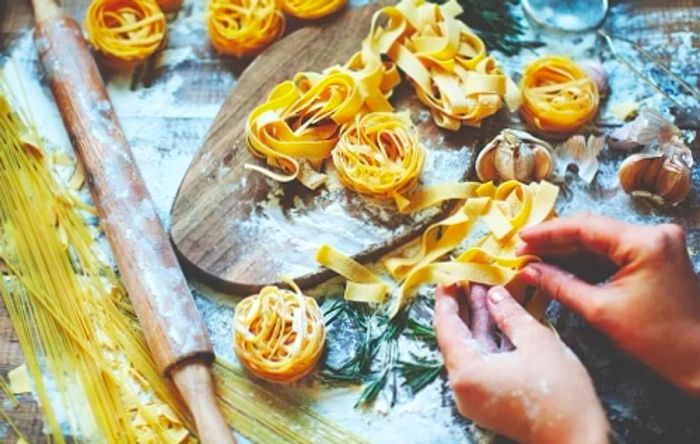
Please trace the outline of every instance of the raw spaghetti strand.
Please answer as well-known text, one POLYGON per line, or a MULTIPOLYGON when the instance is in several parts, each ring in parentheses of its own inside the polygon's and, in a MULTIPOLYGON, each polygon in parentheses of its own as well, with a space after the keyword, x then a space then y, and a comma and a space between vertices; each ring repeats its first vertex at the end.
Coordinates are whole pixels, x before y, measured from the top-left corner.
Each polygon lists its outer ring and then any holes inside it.
POLYGON ((420 143, 417 131, 407 113, 377 112, 355 117, 354 121, 344 127, 340 139, 332 153, 332 159, 341 182, 347 187, 361 194, 385 201, 393 199, 401 210, 410 202, 405 196, 409 195, 417 185, 425 159, 425 149, 420 143))
POLYGON ((308 20, 317 19, 331 14, 337 11, 346 5, 347 0, 282 0, 282 7, 285 12, 297 18, 308 20))
POLYGON ((524 121, 533 128, 550 135, 563 136, 575 132, 593 119, 598 109, 599 103, 599 93, 595 81, 580 67, 569 58, 561 56, 546 56, 536 60, 526 68, 521 83, 523 102, 521 108, 521 115, 524 121))
POLYGON ((239 58, 256 55, 276 40, 283 34, 285 27, 285 19, 281 11, 279 0, 210 0, 208 6, 207 26, 209 35, 213 46, 219 53, 234 56, 239 58))
POLYGON ((158 50, 165 40, 167 26, 164 14, 154 0, 93 0, 86 13, 85 24, 88 39, 97 51, 102 54, 109 65, 118 68, 126 68, 142 62, 158 50))
POLYGON ((325 330, 322 314, 315 300, 302 294, 296 285, 293 285, 295 292, 271 286, 263 288, 259 294, 251 296, 243 300, 237 305, 234 320, 234 347, 239 360, 253 374, 261 378, 272 382, 289 383, 299 380, 312 371, 321 355, 325 341, 325 330))

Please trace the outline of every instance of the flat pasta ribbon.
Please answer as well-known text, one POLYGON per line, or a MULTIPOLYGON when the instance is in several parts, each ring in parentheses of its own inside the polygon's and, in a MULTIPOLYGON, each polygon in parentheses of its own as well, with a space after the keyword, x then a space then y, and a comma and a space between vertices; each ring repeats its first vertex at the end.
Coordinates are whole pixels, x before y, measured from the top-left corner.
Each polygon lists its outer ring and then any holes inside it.
POLYGON ((95 49, 104 56, 105 61, 111 66, 117 68, 126 68, 142 62, 158 50, 164 42, 167 28, 165 17, 157 3, 153 0, 93 0, 88 9, 84 22, 88 39, 95 49))
POLYGON ((375 51, 388 55, 407 76, 414 86, 419 99, 430 109, 437 125, 450 130, 458 130, 462 125, 479 126, 481 121, 497 112, 505 100, 511 109, 518 108, 520 95, 517 87, 500 69, 492 57, 488 57, 484 43, 468 26, 456 18, 463 11, 456 1, 451 0, 442 6, 421 0, 402 0, 397 6, 384 8, 376 13, 373 19, 369 39, 375 51), (384 26, 377 25, 383 17, 388 23, 384 26))
POLYGON ((332 159, 340 180, 345 186, 361 194, 385 201, 394 199, 400 209, 411 203, 406 197, 417 186, 425 159, 425 148, 421 145, 416 129, 407 113, 375 112, 356 116, 354 121, 344 126, 339 140, 332 152, 332 159))
POLYGON ((285 12, 299 19, 317 19, 331 14, 337 11, 346 5, 347 0, 282 0, 282 7, 285 12))
MULTIPOLYGON (((479 197, 469 198, 454 215, 437 225, 439 230, 432 226, 426 231, 421 239, 421 248, 411 256, 391 255, 384 259, 384 264, 396 279, 404 278, 402 288, 391 310, 392 317, 411 299, 420 285, 427 283, 450 284, 461 280, 488 285, 507 285, 513 282, 518 270, 528 263, 539 259, 532 256, 518 257, 515 251, 520 240, 517 234, 523 228, 537 224, 552 217, 559 189, 548 182, 525 184, 515 181, 508 181, 496 188, 490 183, 479 186, 475 194, 479 197), (473 226, 478 221, 482 221, 488 229, 488 233, 455 259, 447 262, 433 262, 438 258, 458 248, 469 235, 473 226)), ((514 291, 514 297, 522 300, 524 288, 514 291)))
POLYGON ((207 20, 208 31, 213 47, 221 54, 230 55, 240 58, 256 55, 276 40, 283 34, 285 27, 285 19, 282 13, 279 0, 209 0, 207 20))
POLYGON ((520 110, 523 120, 533 128, 551 135, 565 135, 575 132, 593 119, 599 107, 599 93, 595 81, 579 66, 570 59, 562 56, 546 56, 538 59, 526 68, 521 83, 523 102, 520 110))
POLYGON ((294 292, 272 286, 264 287, 259 294, 247 297, 236 306, 234 321, 234 348, 239 359, 246 369, 258 377, 272 382, 290 383, 298 380, 311 373, 322 353, 325 341, 325 330, 322 313, 314 299, 303 295, 292 282, 294 292))
POLYGON ((324 244, 318 249, 316 259, 317 262, 344 277, 348 280, 345 291, 344 299, 357 302, 364 302, 379 303, 383 302, 388 291, 388 286, 382 281, 380 277, 348 256, 330 246, 324 244))

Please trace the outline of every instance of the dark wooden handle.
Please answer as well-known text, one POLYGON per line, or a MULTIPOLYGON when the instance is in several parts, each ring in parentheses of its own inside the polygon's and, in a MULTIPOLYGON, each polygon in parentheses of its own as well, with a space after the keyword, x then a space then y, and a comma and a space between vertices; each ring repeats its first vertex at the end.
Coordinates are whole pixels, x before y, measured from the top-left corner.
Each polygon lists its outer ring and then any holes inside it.
POLYGON ((156 364, 163 373, 167 373, 181 361, 195 359, 211 361, 214 355, 205 327, 195 305, 166 233, 159 219, 116 116, 97 67, 91 55, 77 23, 67 16, 45 19, 36 25, 35 43, 50 83, 51 88, 72 142, 85 167, 94 200, 98 208, 103 226, 114 252, 123 281, 138 317, 156 364))

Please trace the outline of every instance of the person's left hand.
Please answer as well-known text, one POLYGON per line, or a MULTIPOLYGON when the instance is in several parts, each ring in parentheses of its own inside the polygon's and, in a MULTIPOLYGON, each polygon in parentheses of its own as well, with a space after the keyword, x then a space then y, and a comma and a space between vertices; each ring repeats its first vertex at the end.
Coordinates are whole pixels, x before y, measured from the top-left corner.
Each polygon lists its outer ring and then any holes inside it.
POLYGON ((473 284, 467 293, 464 285, 454 284, 446 287, 438 286, 436 294, 435 325, 438 343, 442 353, 459 412, 479 424, 520 442, 555 443, 605 443, 608 427, 606 418, 589 376, 580 361, 553 333, 534 319, 501 287, 487 288, 473 284), (502 332, 506 346, 499 346, 495 326, 502 332))

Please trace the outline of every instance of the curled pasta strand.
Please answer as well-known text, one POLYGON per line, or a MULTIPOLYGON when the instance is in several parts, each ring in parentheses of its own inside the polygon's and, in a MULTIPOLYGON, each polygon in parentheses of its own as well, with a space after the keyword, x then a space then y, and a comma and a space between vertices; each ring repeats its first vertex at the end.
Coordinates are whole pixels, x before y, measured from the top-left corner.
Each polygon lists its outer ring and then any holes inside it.
POLYGON ((521 116, 526 123, 535 129, 550 135, 559 135, 563 136, 575 132, 592 120, 597 112, 599 104, 599 93, 596 84, 585 71, 570 59, 562 56, 546 56, 538 59, 527 67, 523 75, 521 86, 523 101, 521 109, 521 116))
POLYGON ((283 34, 285 27, 285 19, 280 6, 279 0, 210 0, 208 6, 207 26, 209 35, 213 46, 221 54, 230 55, 240 58, 256 55, 276 40, 283 34))
POLYGON ((314 368, 322 353, 325 341, 325 330, 322 313, 315 300, 302 294, 295 284, 292 291, 270 286, 263 288, 259 294, 247 297, 237 305, 234 318, 234 348, 239 359, 246 369, 256 376, 271 382, 290 383, 298 380, 309 374, 314 368))
POLYGON ((86 13, 85 26, 88 40, 110 65, 116 68, 126 68, 142 62, 158 50, 165 40, 167 26, 164 15, 155 0, 94 0, 90 5, 86 13))
POLYGON ((417 131, 410 119, 409 113, 375 112, 355 117, 354 121, 345 126, 338 142, 332 153, 332 159, 341 182, 347 187, 359 193, 381 200, 395 200, 400 210, 410 202, 406 197, 417 186, 425 158, 425 149, 420 143, 417 131))
POLYGON ((285 12, 297 18, 309 20, 316 19, 329 15, 339 10, 346 5, 347 0, 282 0, 282 7, 285 12))

